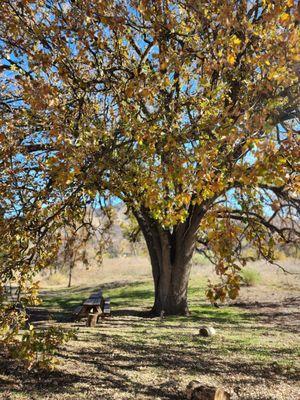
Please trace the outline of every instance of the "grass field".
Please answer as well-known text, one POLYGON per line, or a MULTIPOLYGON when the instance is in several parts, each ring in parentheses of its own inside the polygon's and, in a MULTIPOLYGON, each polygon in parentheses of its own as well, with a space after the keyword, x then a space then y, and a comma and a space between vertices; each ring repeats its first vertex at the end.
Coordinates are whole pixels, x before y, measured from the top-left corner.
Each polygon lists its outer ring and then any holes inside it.
MULTIPOLYGON (((219 308, 209 305, 204 295, 207 277, 211 275, 211 266, 194 266, 191 279, 189 293, 191 317, 168 317, 163 320, 144 318, 142 313, 151 306, 154 297, 147 259, 136 259, 108 260, 101 269, 78 273, 74 278, 76 286, 66 289, 63 282, 55 287, 47 277, 42 280, 42 306, 32 311, 32 317, 36 326, 59 325, 77 330, 77 339, 65 345, 58 353, 60 364, 54 372, 23 371, 13 363, 2 362, 0 372, 0 399, 75 399, 185 399, 185 386, 193 379, 214 385, 222 385, 233 393, 233 399, 258 400, 299 400, 300 387, 298 381, 300 347, 299 334, 299 277, 287 276, 280 272, 260 264, 252 267, 260 271, 261 283, 254 287, 242 287, 240 298, 219 308), (86 328, 84 321, 76 323, 70 321, 71 311, 100 286, 106 295, 111 297, 112 317, 103 321, 96 328, 86 328), (218 333, 212 338, 202 338, 198 335, 199 325, 211 325, 218 333)), ((294 260, 288 260, 287 267, 295 272, 300 267, 294 260)))

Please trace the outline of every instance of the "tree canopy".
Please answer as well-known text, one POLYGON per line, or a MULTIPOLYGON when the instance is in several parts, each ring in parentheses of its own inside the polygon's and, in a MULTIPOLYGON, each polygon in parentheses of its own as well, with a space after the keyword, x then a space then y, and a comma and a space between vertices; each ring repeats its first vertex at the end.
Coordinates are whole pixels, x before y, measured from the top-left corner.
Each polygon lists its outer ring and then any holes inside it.
POLYGON ((154 279, 163 281, 175 265, 186 265, 196 247, 215 262, 217 271, 223 278, 221 284, 207 291, 211 299, 236 296, 239 284, 239 262, 245 262, 240 248, 246 239, 261 255, 272 262, 276 242, 292 242, 299 237, 299 145, 297 136, 299 127, 299 8, 297 1, 169 0, 85 0, 77 1, 3 0, 0 5, 1 109, 0 132, 0 219, 1 280, 15 277, 24 287, 33 273, 51 262, 59 243, 58 237, 62 226, 74 220, 83 222, 86 209, 107 205, 117 198, 124 202, 136 218, 145 236, 152 262, 154 279))

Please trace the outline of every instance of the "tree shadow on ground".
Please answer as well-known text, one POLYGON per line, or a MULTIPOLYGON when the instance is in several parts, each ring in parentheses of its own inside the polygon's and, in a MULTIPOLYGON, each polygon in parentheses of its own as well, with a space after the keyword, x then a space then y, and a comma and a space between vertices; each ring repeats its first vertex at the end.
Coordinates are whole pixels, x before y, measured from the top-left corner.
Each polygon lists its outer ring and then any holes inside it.
MULTIPOLYGON (((0 363, 0 373, 2 368, 0 395, 2 391, 8 391, 10 386, 16 395, 25 392, 33 399, 52 398, 51 396, 69 396, 74 400, 78 391, 86 393, 89 399, 112 399, 114 394, 120 394, 120 398, 124 398, 124 394, 128 393, 128 398, 159 398, 163 400, 177 400, 185 398, 182 377, 191 375, 208 376, 216 376, 229 386, 236 389, 259 384, 263 387, 265 381, 277 385, 284 381, 289 381, 292 385, 296 384, 298 376, 294 368, 284 367, 274 360, 288 360, 293 349, 278 347, 276 342, 265 349, 255 342, 244 345, 238 341, 228 341, 226 347, 214 348, 213 340, 200 338, 197 334, 197 324, 216 324, 223 328, 249 332, 260 329, 263 335, 267 325, 257 325, 254 321, 262 321, 266 317, 265 323, 271 325, 270 316, 272 312, 288 319, 291 315, 275 304, 267 303, 251 305, 228 307, 217 309, 206 303, 197 304, 190 317, 167 317, 162 320, 147 322, 142 311, 135 304, 136 300, 149 298, 152 292, 134 284, 134 293, 130 292, 130 285, 114 281, 115 288, 125 288, 116 294, 115 304, 120 308, 113 310, 113 318, 102 321, 96 329, 86 331, 80 339, 80 345, 70 351, 62 351, 60 355, 66 365, 73 365, 72 372, 63 370, 49 373, 43 373, 31 371, 26 374, 11 364, 7 367, 0 363), (144 370, 156 371, 156 381, 135 378, 144 370), (122 327, 127 328, 130 326, 130 336, 123 334, 122 327), (175 341, 179 335, 188 340, 175 341), (111 329, 111 334, 105 333, 106 328, 111 329)), ((100 286, 83 288, 47 292, 48 296, 59 296, 54 301, 62 301, 62 309, 57 308, 57 314, 48 311, 44 308, 35 308, 37 321, 47 320, 48 313, 56 317, 69 315, 70 296, 79 303, 100 286)), ((275 400, 258 392, 239 397, 249 400, 275 400)), ((290 311, 294 314, 296 301, 290 300, 290 311)), ((77 327, 83 327, 84 323, 80 323, 77 327)), ((284 304, 289 310, 289 303, 284 304)))
POLYGON ((235 302, 230 304, 229 307, 236 307, 248 309, 265 308, 279 308, 283 306, 288 307, 300 306, 300 296, 295 296, 297 297, 290 297, 286 298, 280 302, 266 302, 268 301, 262 302, 257 302, 259 301, 251 302, 235 302))
MULTIPOLYGON (((245 360, 229 359, 219 354, 209 352, 209 343, 200 343, 196 352, 194 347, 175 344, 168 346, 163 346, 159 344, 142 343, 126 340, 122 336, 99 333, 95 335, 94 348, 80 348, 71 352, 63 352, 61 356, 68 365, 72 364, 77 365, 80 359, 81 367, 72 373, 61 371, 43 373, 35 371, 25 372, 17 368, 12 368, 6 364, 0 363, 0 371, 8 377, 2 380, 1 390, 3 391, 11 389, 13 380, 14 384, 11 394, 24 392, 37 399, 42 399, 47 393, 47 398, 52 395, 71 396, 76 394, 80 385, 89 395, 89 399, 111 399, 113 394, 120 394, 120 399, 126 392, 129 398, 144 396, 166 400, 177 400, 185 398, 180 378, 186 374, 212 375, 222 378, 227 385, 236 390, 244 386, 259 382, 262 383, 267 379, 269 383, 279 383, 283 378, 295 383, 297 379, 297 374, 290 371, 279 370, 279 366, 271 363, 267 364, 257 361, 245 362, 245 360), (136 380, 135 375, 129 372, 139 373, 142 369, 147 369, 167 372, 172 378, 158 379, 154 381, 136 380)), ((261 394, 247 395, 246 400, 271 399, 271 397, 261 397, 261 394)), ((240 351, 236 348, 231 351, 240 351)), ((272 351, 278 351, 275 347, 272 351)))
POLYGON ((64 356, 69 361, 76 360, 78 355, 83 360, 86 368, 93 366, 101 372, 101 377, 97 376, 93 374, 85 375, 81 373, 68 373, 64 371, 45 371, 44 373, 40 371, 27 371, 15 365, 12 369, 11 362, 9 368, 7 368, 8 362, 4 363, 0 362, 0 373, 6 375, 6 379, 0 378, 0 399, 2 394, 29 395, 31 399, 35 399, 50 398, 51 394, 62 396, 67 395, 69 399, 74 393, 75 399, 78 392, 77 383, 89 389, 82 389, 89 395, 88 399, 100 399, 111 400, 117 391, 133 394, 143 394, 155 398, 159 398, 169 400, 178 400, 182 399, 184 395, 178 387, 171 389, 164 385, 158 386, 151 384, 146 384, 133 382, 127 377, 122 368, 115 368, 113 364, 109 365, 104 362, 104 356, 108 352, 101 352, 102 360, 95 361, 95 354, 88 351, 75 353, 75 356, 64 356), (100 393, 96 389, 101 387, 101 397, 99 397, 100 393), (102 386, 105 385, 105 390, 102 386), (89 361, 86 360, 91 357, 89 361))
POLYGON ((38 394, 40 399, 42 399, 43 394, 52 393, 72 393, 72 387, 74 383, 81 381, 82 377, 74 374, 63 371, 34 370, 36 369, 28 370, 24 370, 24 368, 11 360, 2 359, 0 362, 0 373, 6 376, 6 379, 1 378, 0 383, 1 383, 0 390, 0 399, 1 397, 1 392, 9 391, 10 394, 21 392, 28 392, 32 394, 38 394))
POLYGON ((300 333, 300 327, 299 323, 300 319, 300 297, 292 297, 284 299, 282 302, 277 303, 271 302, 250 302, 246 303, 242 302, 232 304, 234 307, 238 307, 243 310, 247 310, 251 311, 244 314, 245 318, 249 321, 256 320, 267 325, 271 326, 276 327, 277 330, 286 331, 293 333, 300 333))
POLYGON ((147 319, 151 316, 150 311, 150 309, 146 310, 136 309, 117 309, 112 312, 112 316, 115 317, 132 317, 147 318, 147 319))

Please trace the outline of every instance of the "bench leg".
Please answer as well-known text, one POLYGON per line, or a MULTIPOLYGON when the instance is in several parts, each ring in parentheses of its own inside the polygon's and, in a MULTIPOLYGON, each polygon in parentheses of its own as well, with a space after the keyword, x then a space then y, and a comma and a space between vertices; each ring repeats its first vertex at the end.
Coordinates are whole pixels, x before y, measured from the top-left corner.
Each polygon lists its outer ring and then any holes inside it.
POLYGON ((100 314, 96 313, 89 313, 87 321, 86 326, 91 327, 97 326, 96 325, 96 324, 98 320, 98 315, 100 314))

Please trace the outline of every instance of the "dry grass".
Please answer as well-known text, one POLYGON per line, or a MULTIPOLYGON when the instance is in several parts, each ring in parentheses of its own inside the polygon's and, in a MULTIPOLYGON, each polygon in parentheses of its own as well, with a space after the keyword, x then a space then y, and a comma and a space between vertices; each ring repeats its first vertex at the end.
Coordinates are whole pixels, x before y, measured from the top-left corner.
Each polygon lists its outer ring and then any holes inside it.
MULTIPOLYGON (((94 261, 88 269, 81 265, 77 266, 73 271, 72 286, 85 285, 89 285, 94 282, 108 283, 113 281, 115 279, 119 281, 130 282, 141 279, 151 279, 151 272, 149 260, 145 257, 120 257, 116 258, 104 258, 103 264, 97 265, 94 261)), ((65 273, 58 272, 50 275, 40 275, 38 278, 41 287, 66 287, 68 282, 68 277, 67 272, 65 273)))
MULTIPOLYGON (((24 374, 15 364, 1 363, 0 378, 0 398, 6 400, 57 399, 100 399, 177 400, 185 398, 184 390, 190 380, 195 379, 215 385, 222 385, 234 392, 234 398, 246 400, 299 400, 300 389, 297 380, 299 348, 299 279, 260 263, 250 266, 260 271, 262 283, 254 287, 243 287, 238 301, 229 303, 218 309, 209 305, 204 296, 206 278, 212 276, 211 265, 194 266, 189 291, 191 317, 169 317, 163 320, 142 318, 141 312, 151 306, 153 293, 148 259, 136 258, 106 259, 102 268, 87 271, 79 270, 74 278, 75 286, 67 290, 62 284, 49 288, 46 278, 42 280, 44 301, 43 308, 33 310, 32 317, 37 325, 60 324, 78 329, 78 340, 70 343, 59 352, 60 364, 56 372, 44 373, 33 371, 24 374), (113 314, 111 318, 102 322, 95 328, 85 328, 84 321, 77 323, 69 322, 70 311, 100 285, 104 290, 104 294, 111 297, 113 314), (216 337, 205 339, 198 337, 198 326, 205 324, 214 326, 217 332, 216 337)), ((286 260, 285 267, 294 271, 299 270, 299 264, 293 260, 286 260)))

